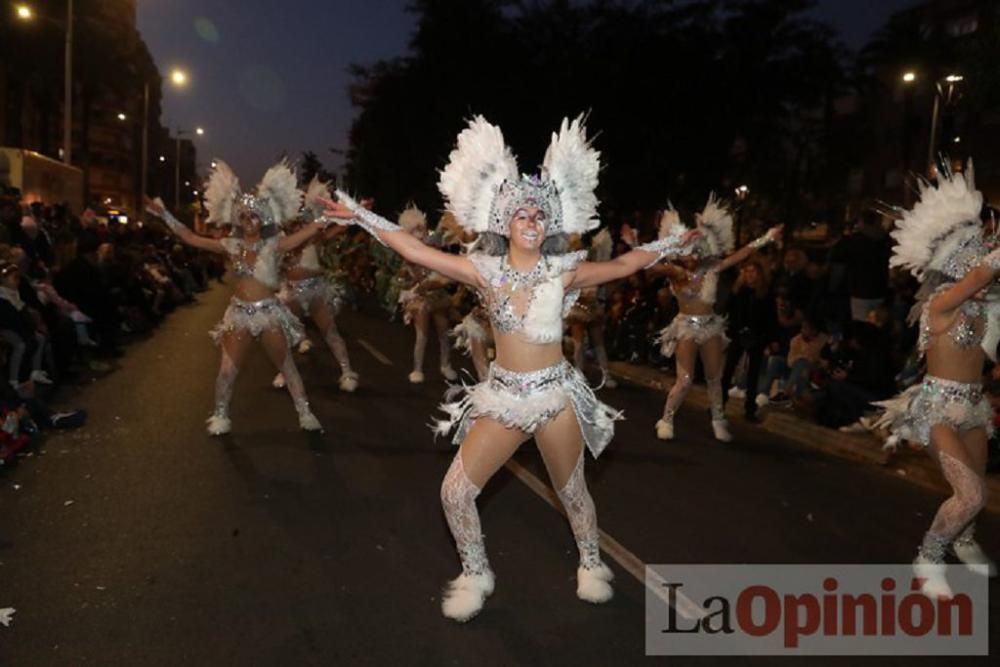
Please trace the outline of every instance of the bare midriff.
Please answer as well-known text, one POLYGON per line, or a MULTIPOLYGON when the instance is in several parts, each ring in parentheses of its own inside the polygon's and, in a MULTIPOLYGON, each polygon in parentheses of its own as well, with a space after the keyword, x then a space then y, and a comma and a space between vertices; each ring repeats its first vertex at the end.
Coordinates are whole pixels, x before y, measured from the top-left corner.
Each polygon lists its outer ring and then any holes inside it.
POLYGON ((699 299, 691 298, 683 298, 675 294, 678 303, 679 313, 687 315, 708 315, 714 313, 714 306, 699 299))
POLYGON ((561 363, 563 358, 562 342, 540 344, 527 342, 523 337, 516 332, 501 333, 494 330, 494 338, 496 354, 495 362, 500 367, 517 372, 527 372, 543 369, 561 363))
POLYGON ((234 286, 234 296, 239 299, 245 301, 260 301, 274 296, 276 290, 268 286, 253 278, 244 276, 245 277, 238 277, 234 286))

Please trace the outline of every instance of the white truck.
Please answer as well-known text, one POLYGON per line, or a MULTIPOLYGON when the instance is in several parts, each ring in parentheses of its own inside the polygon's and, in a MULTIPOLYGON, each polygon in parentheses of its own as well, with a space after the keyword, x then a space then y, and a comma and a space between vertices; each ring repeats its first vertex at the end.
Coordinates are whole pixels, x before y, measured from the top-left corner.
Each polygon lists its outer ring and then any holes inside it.
POLYGON ((0 147, 0 184, 20 189, 23 203, 42 202, 46 204, 55 204, 68 203, 71 211, 78 214, 83 210, 83 173, 80 169, 50 158, 33 151, 19 148, 0 147))

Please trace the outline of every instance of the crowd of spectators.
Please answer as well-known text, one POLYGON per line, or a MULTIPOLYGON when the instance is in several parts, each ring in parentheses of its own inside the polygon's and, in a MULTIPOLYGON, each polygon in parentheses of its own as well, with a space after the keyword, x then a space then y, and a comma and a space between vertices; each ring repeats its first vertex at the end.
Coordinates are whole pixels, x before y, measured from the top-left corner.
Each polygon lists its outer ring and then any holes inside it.
POLYGON ((87 418, 84 410, 57 412, 47 406, 60 385, 87 374, 107 372, 122 353, 122 346, 128 338, 151 331, 176 307, 190 301, 214 279, 222 279, 224 265, 214 257, 182 247, 161 230, 102 219, 89 209, 76 216, 64 206, 22 203, 16 189, 0 192, 0 378, 0 464, 10 462, 18 451, 36 441, 44 429, 81 427, 87 418))

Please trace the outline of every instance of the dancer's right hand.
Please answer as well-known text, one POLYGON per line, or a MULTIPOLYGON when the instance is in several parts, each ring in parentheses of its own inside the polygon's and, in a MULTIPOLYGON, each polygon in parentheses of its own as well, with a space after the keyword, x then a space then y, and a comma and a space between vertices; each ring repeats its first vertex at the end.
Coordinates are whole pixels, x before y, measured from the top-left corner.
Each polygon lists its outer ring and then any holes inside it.
POLYGON ((318 201, 324 205, 324 216, 345 220, 350 220, 355 217, 355 213, 349 208, 341 202, 326 198, 319 198, 318 201))

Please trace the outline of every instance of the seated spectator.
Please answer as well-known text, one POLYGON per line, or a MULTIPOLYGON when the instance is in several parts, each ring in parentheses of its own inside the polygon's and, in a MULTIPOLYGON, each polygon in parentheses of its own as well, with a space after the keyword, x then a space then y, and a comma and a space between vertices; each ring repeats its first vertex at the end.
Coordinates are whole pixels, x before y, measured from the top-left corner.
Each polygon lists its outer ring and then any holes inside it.
POLYGON ((820 368, 822 352, 829 342, 829 337, 821 331, 819 324, 815 321, 807 318, 801 325, 801 331, 790 340, 787 362, 789 372, 784 391, 775 396, 772 400, 779 403, 804 397, 809 389, 812 374, 820 368))
POLYGON ((51 380, 43 368, 48 348, 47 338, 39 327, 39 323, 22 300, 17 289, 20 277, 17 266, 8 262, 2 262, 0 266, 0 338, 10 346, 9 367, 8 375, 10 384, 18 389, 23 386, 22 380, 44 384, 53 384, 51 380), (30 359, 30 367, 25 364, 26 357, 30 359))
POLYGON ((769 403, 772 386, 777 383, 779 394, 782 390, 789 367, 787 361, 791 339, 799 333, 803 317, 802 313, 789 298, 786 288, 779 288, 775 301, 776 309, 776 323, 774 340, 770 342, 765 352, 766 360, 763 378, 759 386, 756 401, 758 406, 762 407, 769 403))

